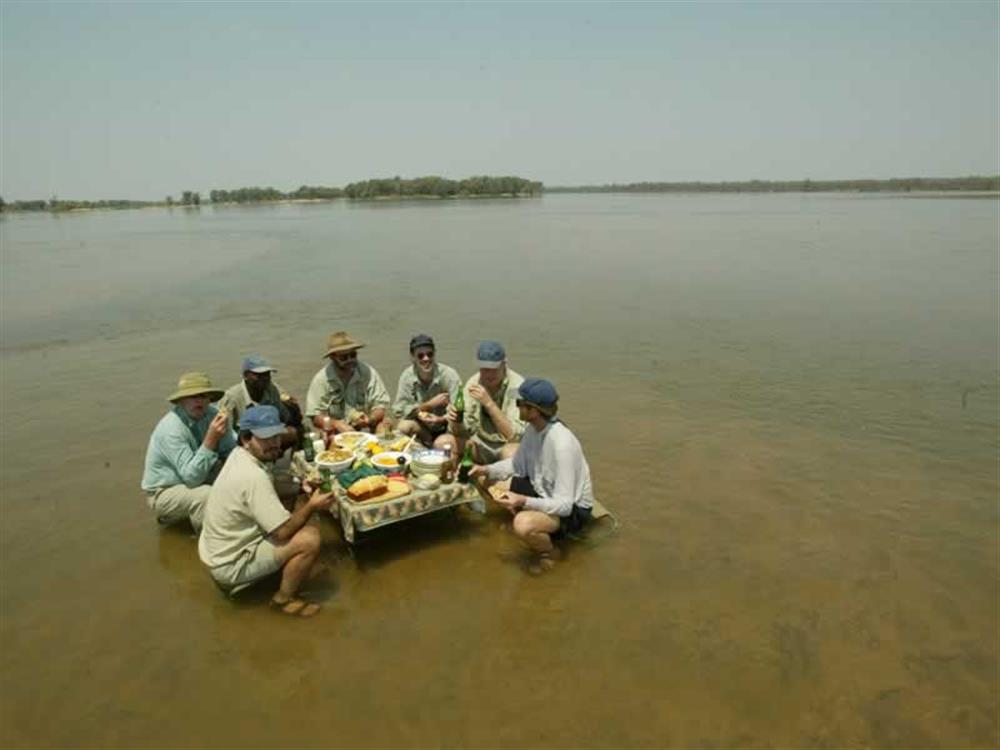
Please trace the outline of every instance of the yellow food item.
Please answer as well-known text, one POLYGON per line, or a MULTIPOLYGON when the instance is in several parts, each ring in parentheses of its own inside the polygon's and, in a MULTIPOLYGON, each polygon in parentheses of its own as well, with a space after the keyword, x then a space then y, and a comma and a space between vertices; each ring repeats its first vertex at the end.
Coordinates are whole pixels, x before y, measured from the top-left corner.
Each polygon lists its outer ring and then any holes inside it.
POLYGON ((316 458, 317 461, 327 463, 331 463, 340 462, 352 458, 354 454, 350 451, 341 449, 322 451, 316 458))
POLYGON ((395 457, 389 456, 378 456, 373 459, 373 463, 382 467, 392 468, 398 466, 398 463, 395 457))
POLYGON ((369 498, 379 494, 388 488, 388 481, 386 477, 382 476, 369 476, 357 481, 348 488, 347 493, 351 498, 356 500, 369 498))
POLYGON ((367 446, 373 456, 386 450, 381 445, 377 444, 371 444, 367 446))

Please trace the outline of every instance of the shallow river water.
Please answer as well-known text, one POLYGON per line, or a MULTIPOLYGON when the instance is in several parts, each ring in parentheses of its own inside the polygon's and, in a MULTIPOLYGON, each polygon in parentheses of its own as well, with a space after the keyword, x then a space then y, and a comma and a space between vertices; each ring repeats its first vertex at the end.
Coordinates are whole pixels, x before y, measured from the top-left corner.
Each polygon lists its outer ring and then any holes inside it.
POLYGON ((1000 201, 839 195, 632 196, 553 195, 534 200, 352 205, 344 203, 0 218, 0 747, 376 747, 991 748, 1000 744, 998 477, 998 297, 1000 201), (297 621, 268 612, 266 589, 229 602, 201 569, 191 532, 158 529, 138 489, 146 441, 181 370, 202 369, 224 387, 238 381, 241 357, 257 351, 279 366, 278 382, 301 397, 321 361, 326 335, 340 328, 369 343, 362 353, 394 390, 411 334, 424 330, 437 338, 440 359, 469 376, 480 338, 504 341, 515 371, 552 378, 561 391, 561 415, 582 440, 600 497, 620 522, 598 526, 549 574, 531 577, 501 513, 444 512, 378 531, 350 551, 331 519, 322 524, 330 575, 312 586, 326 608, 313 620, 297 621))

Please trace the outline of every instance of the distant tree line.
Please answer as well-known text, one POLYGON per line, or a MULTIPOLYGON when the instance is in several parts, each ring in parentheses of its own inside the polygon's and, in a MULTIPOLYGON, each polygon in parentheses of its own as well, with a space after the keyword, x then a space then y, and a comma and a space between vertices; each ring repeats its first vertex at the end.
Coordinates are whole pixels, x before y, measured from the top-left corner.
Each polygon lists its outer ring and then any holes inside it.
POLYGON ((248 203, 269 202, 287 200, 330 200, 342 197, 344 192, 341 188, 335 187, 311 186, 304 185, 293 191, 286 193, 272 187, 246 187, 233 190, 212 190, 209 196, 212 203, 248 203))
POLYGON ((99 200, 95 201, 75 200, 63 200, 53 197, 47 200, 21 200, 6 202, 0 197, 0 211, 37 211, 66 212, 75 210, 96 209, 131 209, 159 205, 155 202, 127 200, 99 200))
POLYGON ((542 193, 543 183, 514 176, 476 176, 456 181, 438 176, 427 176, 410 179, 403 179, 397 176, 392 178, 371 179, 348 184, 344 189, 344 194, 350 199, 369 199, 391 197, 403 198, 410 197, 433 197, 442 198, 484 196, 532 196, 542 193))
POLYGON ((553 193, 650 193, 673 192, 720 192, 724 193, 749 192, 892 192, 931 191, 1000 191, 1000 176, 970 176, 955 178, 897 178, 882 180, 823 180, 769 181, 756 180, 732 182, 648 182, 616 184, 548 187, 545 191, 553 193))

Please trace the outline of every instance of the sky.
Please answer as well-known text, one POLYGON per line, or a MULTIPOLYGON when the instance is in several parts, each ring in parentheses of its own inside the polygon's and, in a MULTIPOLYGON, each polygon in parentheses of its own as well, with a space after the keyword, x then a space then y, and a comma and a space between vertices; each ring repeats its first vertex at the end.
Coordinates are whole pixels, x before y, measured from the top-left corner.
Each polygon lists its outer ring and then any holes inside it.
POLYGON ((1000 3, 954 0, 947 2, 345 3, 323 2, 60 2, 0 0, 0 195, 5 199, 161 199, 181 192, 269 185, 285 191, 304 185, 340 186, 370 177, 439 175, 456 179, 479 174, 514 174, 555 186, 615 182, 882 178, 1000 174, 1000 3))

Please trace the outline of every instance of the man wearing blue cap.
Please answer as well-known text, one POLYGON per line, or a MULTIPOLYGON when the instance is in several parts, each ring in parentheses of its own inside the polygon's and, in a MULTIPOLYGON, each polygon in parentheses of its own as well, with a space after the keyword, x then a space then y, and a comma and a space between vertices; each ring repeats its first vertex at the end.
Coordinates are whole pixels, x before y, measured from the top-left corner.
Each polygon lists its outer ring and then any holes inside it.
POLYGON ((527 424, 515 457, 485 466, 475 466, 470 472, 471 477, 483 477, 491 481, 511 480, 509 490, 493 496, 495 500, 509 509, 514 516, 514 533, 539 555, 542 567, 551 566, 558 553, 551 540, 577 532, 591 520, 594 501, 589 468, 578 439, 556 416, 558 409, 558 393, 550 381, 538 378, 528 378, 519 386, 517 403, 521 417, 527 424))
POLYGON ((281 438, 286 428, 279 418, 277 409, 270 405, 253 405, 244 412, 239 421, 239 446, 233 450, 213 486, 206 504, 199 546, 199 556, 221 588, 232 591, 281 570, 281 583, 270 604, 285 614, 307 617, 317 613, 320 605, 302 600, 297 595, 300 586, 312 570, 320 552, 320 536, 318 528, 309 522, 315 512, 329 510, 335 495, 303 486, 312 494, 291 513, 281 503, 266 465, 282 456, 281 438))
POLYGON ((255 353, 243 359, 241 369, 243 379, 225 392, 219 404, 220 410, 229 415, 231 425, 237 425, 242 414, 252 405, 271 405, 277 409, 281 420, 287 427, 281 444, 285 448, 298 444, 302 417, 296 401, 281 389, 279 385, 272 380, 272 373, 278 372, 266 359, 255 353))
POLYGON ((449 432, 462 440, 468 440, 472 447, 474 461, 479 464, 491 463, 513 456, 525 425, 516 404, 517 390, 523 381, 523 376, 508 368, 505 349, 499 342, 486 340, 480 343, 477 350, 477 364, 480 371, 468 380, 465 386, 465 411, 461 419, 451 404, 448 408, 449 432))
POLYGON ((397 430, 404 435, 415 435, 424 446, 444 449, 447 445, 455 449, 455 439, 447 433, 446 407, 452 403, 463 386, 459 374, 450 366, 437 362, 435 342, 428 334, 417 334, 411 338, 409 345, 411 364, 399 376, 396 396, 392 409, 397 421, 397 430))

